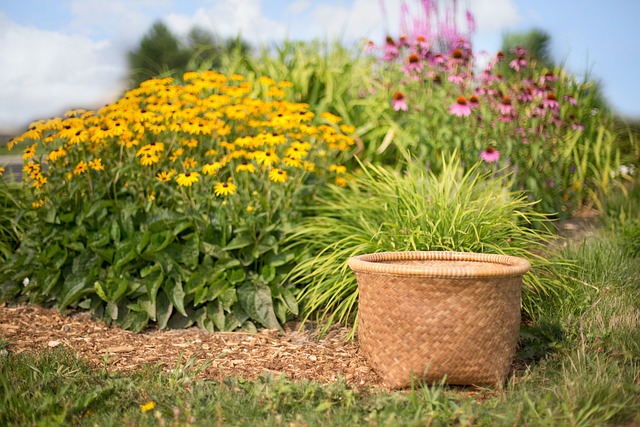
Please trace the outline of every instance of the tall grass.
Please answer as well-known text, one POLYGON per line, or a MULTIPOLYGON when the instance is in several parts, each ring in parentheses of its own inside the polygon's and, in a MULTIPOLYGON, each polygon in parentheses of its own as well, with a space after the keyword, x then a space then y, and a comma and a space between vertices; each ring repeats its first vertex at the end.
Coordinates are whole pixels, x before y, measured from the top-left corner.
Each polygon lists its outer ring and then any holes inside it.
POLYGON ((360 174, 354 176, 347 190, 333 187, 319 197, 308 219, 293 231, 291 238, 292 245, 306 247, 308 251, 293 270, 291 280, 302 287, 301 298, 306 318, 317 315, 327 328, 335 323, 355 323, 357 307, 357 284, 346 263, 350 257, 361 254, 386 251, 435 250, 477 252, 503 254, 527 258, 532 262, 533 270, 524 279, 523 308, 530 313, 537 311, 543 298, 558 291, 559 282, 550 274, 554 267, 541 253, 547 243, 553 239, 553 234, 546 228, 549 224, 546 216, 535 212, 524 194, 506 190, 503 182, 477 165, 464 172, 456 156, 449 160, 443 160, 444 167, 438 175, 413 164, 404 175, 378 166, 364 166, 360 174))
POLYGON ((0 261, 4 262, 17 247, 20 241, 20 237, 24 233, 26 225, 26 219, 24 216, 26 202, 25 199, 26 195, 20 183, 8 183, 0 176, 0 261))

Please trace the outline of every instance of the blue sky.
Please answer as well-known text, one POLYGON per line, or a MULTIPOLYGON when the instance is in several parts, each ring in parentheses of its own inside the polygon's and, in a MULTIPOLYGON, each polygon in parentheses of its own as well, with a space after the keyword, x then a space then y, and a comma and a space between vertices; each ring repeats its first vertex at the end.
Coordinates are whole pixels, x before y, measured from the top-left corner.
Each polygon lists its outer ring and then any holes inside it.
MULTIPOLYGON (((380 42, 387 31, 398 35, 401 0, 0 0, 0 133, 17 132, 31 121, 59 115, 70 107, 94 108, 117 99, 123 88, 126 71, 126 51, 133 49, 154 21, 161 19, 177 34, 183 34, 196 24, 225 36, 241 35, 255 45, 275 43, 284 39, 339 38, 348 44, 364 37, 380 42)), ((608 101, 623 116, 640 118, 640 84, 637 77, 640 63, 640 26, 636 23, 640 13, 640 0, 610 0, 606 2, 591 0, 458 0, 461 9, 469 8, 475 16, 478 26, 473 42, 475 51, 497 52, 504 32, 525 31, 537 26, 552 35, 552 51, 555 61, 563 62, 569 71, 579 74, 590 71, 593 77, 601 81, 608 101)), ((418 0, 406 0, 410 5, 418 0)))

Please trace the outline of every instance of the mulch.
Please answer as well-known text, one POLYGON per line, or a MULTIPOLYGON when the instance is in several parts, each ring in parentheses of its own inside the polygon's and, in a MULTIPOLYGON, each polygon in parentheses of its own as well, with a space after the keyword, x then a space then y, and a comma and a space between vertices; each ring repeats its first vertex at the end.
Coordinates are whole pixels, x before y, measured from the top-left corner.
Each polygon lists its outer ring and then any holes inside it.
POLYGON ((166 370, 174 369, 192 358, 198 363, 211 362, 201 375, 219 381, 232 376, 251 379, 267 374, 286 377, 292 380, 311 380, 322 383, 330 383, 341 379, 354 388, 373 386, 382 388, 382 380, 370 367, 354 342, 345 340, 347 329, 335 328, 321 338, 314 329, 303 329, 294 323, 285 325, 284 331, 272 330, 262 330, 257 333, 212 333, 196 328, 173 330, 150 329, 141 333, 137 333, 110 326, 93 318, 89 312, 70 312, 63 316, 56 309, 30 305, 18 305, 0 304, 0 338, 9 343, 7 350, 15 354, 62 347, 94 365, 115 371, 126 372, 157 365, 166 370))

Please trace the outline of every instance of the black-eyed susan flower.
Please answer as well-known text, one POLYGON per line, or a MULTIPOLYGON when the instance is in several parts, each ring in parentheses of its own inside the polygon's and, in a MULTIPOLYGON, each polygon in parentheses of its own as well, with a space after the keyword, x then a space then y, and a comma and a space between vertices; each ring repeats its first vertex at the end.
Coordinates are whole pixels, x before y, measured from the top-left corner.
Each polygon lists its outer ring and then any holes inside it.
POLYGON ((140 158, 140 163, 144 166, 149 166, 154 164, 158 162, 159 160, 159 156, 153 153, 149 152, 143 154, 140 158))
POLYGON ((174 162, 184 153, 184 149, 183 148, 179 148, 175 150, 174 150, 172 154, 169 157, 170 161, 174 162))
POLYGON ((148 412, 154 409, 156 405, 157 404, 153 401, 150 401, 141 406, 141 410, 143 413, 148 412))
POLYGON ((269 173, 269 179, 274 182, 278 183, 282 183, 286 181, 287 179, 287 175, 286 171, 283 170, 278 168, 273 168, 269 173))
POLYGON ((219 162, 215 161, 207 163, 203 166, 202 171, 205 175, 214 175, 216 174, 218 170, 222 168, 222 164, 219 162))
POLYGON ((254 155, 255 160, 260 164, 266 166, 268 166, 278 161, 279 159, 276 153, 272 151, 256 151, 254 155))
POLYGON ((334 172, 337 174, 345 174, 346 172, 346 167, 342 165, 330 165, 329 168, 329 170, 334 172))
POLYGON ((25 149, 23 152, 23 159, 26 160, 33 158, 35 155, 36 145, 38 144, 33 144, 25 149))
POLYGON ((104 166, 102 163, 102 162, 101 158, 97 158, 95 159, 90 161, 88 164, 91 169, 98 171, 104 170, 104 166))
POLYGON ((320 118, 324 119, 332 123, 337 124, 341 122, 342 120, 343 119, 339 117, 328 112, 325 112, 320 115, 320 118))
POLYGON ((81 161, 76 164, 76 165, 73 172, 74 175, 79 175, 87 171, 87 167, 88 167, 87 163, 85 161, 81 161))
POLYGON ((43 199, 39 199, 33 202, 32 203, 32 208, 36 209, 43 206, 45 202, 44 201, 43 199))
POLYGON ((286 155, 291 158, 299 160, 307 156, 308 153, 309 152, 302 148, 298 145, 293 145, 286 150, 286 155))
POLYGON ((183 165, 185 169, 190 169, 195 167, 198 163, 194 158, 190 157, 188 158, 187 158, 183 161, 183 165))
POLYGON ((255 171, 255 167, 253 164, 246 161, 244 161, 239 164, 236 167, 235 171, 238 172, 246 171, 247 172, 254 173, 255 171))
POLYGON ((2 177, 4 173, 5 169, 4 167, 0 167, 0 177, 2 177))
POLYGON ((233 195, 236 191, 236 186, 234 183, 230 182, 218 182, 214 187, 214 192, 216 196, 224 196, 233 195))
POLYGON ((335 184, 341 187, 345 187, 347 186, 347 182, 345 178, 343 177, 336 177, 335 182, 335 184))
POLYGON ((177 174, 176 181, 180 186, 184 186, 189 187, 194 183, 199 181, 199 176, 201 175, 197 172, 187 172, 185 173, 177 174))
POLYGON ((297 168, 302 168, 302 162, 299 160, 294 158, 286 157, 282 159, 284 160, 283 161, 286 166, 297 168))
POLYGON ((163 171, 159 172, 156 176, 156 180, 160 181, 161 182, 166 182, 170 181, 175 172, 176 171, 172 170, 170 171, 163 171))

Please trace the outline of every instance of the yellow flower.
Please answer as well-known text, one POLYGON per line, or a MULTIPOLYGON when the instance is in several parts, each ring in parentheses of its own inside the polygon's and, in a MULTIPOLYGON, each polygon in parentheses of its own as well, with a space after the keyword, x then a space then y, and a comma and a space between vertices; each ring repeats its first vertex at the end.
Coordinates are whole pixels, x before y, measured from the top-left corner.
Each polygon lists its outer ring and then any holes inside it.
POLYGON ((251 173, 255 173, 255 168, 253 164, 245 161, 244 161, 238 165, 235 170, 237 172, 246 171, 251 173))
POLYGON ((306 156, 309 153, 298 145, 293 145, 287 149, 286 154, 289 157, 293 159, 299 160, 306 156))
POLYGON ((343 124, 344 125, 340 125, 339 128, 343 133, 347 134, 351 134, 355 132, 355 128, 353 125, 349 125, 343 124))
POLYGON ((346 167, 342 165, 331 165, 330 167, 329 165, 329 170, 334 172, 337 174, 342 174, 346 173, 346 167))
POLYGON ((271 165, 273 163, 278 161, 279 159, 275 152, 267 151, 256 151, 255 153, 255 157, 254 157, 259 164, 267 166, 271 165))
POLYGON ((347 186, 347 182, 345 178, 341 177, 336 177, 335 181, 336 185, 340 186, 341 187, 345 187, 347 186))
POLYGON ((277 183, 281 183, 285 182, 287 178, 287 172, 281 169, 275 168, 269 172, 269 176, 270 180, 277 183))
POLYGON ((98 171, 104 170, 104 166, 102 163, 101 158, 97 158, 89 162, 89 164, 88 164, 91 169, 98 171))
POLYGON ((33 202, 32 204, 32 208, 36 209, 43 206, 44 205, 44 201, 43 199, 39 199, 39 200, 33 202))
POLYGON ((332 114, 328 112, 325 112, 321 114, 320 117, 332 123, 337 124, 343 120, 339 117, 332 114))
POLYGON ((172 162, 174 162, 183 154, 184 150, 185 149, 179 148, 175 150, 169 158, 172 162))
POLYGON ((302 163, 300 160, 288 157, 285 157, 283 160, 284 164, 287 166, 291 167, 300 168, 302 167, 302 163))
POLYGON ((87 163, 83 161, 80 161, 75 167, 74 171, 74 175, 78 175, 83 173, 87 171, 87 163))
POLYGON ((188 139, 190 140, 181 141, 182 145, 192 148, 194 148, 198 146, 198 141, 195 139, 188 139))
POLYGON ((34 157, 35 156, 35 152, 36 146, 38 144, 33 144, 25 149, 23 152, 23 159, 26 160, 34 157))
POLYGON ((190 169, 196 166, 197 165, 197 161, 193 158, 189 157, 183 161, 183 165, 185 169, 190 169))
POLYGON ((189 187, 194 183, 199 181, 199 176, 201 175, 197 172, 185 172, 187 173, 182 173, 177 176, 176 179, 177 183, 181 186, 185 186, 189 187))
POLYGON ((214 192, 216 196, 223 196, 232 195, 235 193, 236 189, 236 185, 231 182, 219 182, 221 183, 217 183, 214 187, 214 192))
POLYGON ((247 206, 246 211, 249 212, 249 213, 254 211, 254 207, 252 205, 248 205, 250 206, 247 206))
POLYGON ((3 176, 5 169, 4 167, 0 167, 0 177, 3 176))
POLYGON ((172 171, 162 171, 157 174, 156 179, 161 182, 167 182, 171 180, 171 178, 175 172, 175 170, 170 170, 172 171))
POLYGON ((60 148, 51 151, 47 157, 47 161, 52 162, 53 162, 63 157, 67 154, 63 147, 58 147, 60 148))
POLYGON ((149 197, 147 197, 149 201, 151 201, 155 200, 156 194, 157 193, 153 192, 152 193, 147 196, 149 197))
POLYGON ((154 409, 156 405, 157 404, 153 401, 150 401, 141 406, 141 410, 143 413, 148 412, 154 409))
POLYGON ((216 162, 210 162, 204 165, 202 169, 202 172, 206 175, 212 175, 216 174, 219 169, 222 168, 222 164, 220 162, 214 161, 216 162))
POLYGON ((150 152, 146 152, 141 156, 140 161, 143 166, 149 166, 159 161, 159 157, 155 154, 150 152))
POLYGON ((205 152, 205 156, 209 157, 213 157, 217 155, 217 150, 213 149, 210 149, 205 152))

